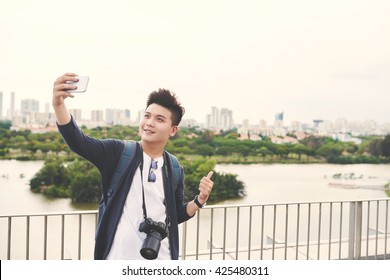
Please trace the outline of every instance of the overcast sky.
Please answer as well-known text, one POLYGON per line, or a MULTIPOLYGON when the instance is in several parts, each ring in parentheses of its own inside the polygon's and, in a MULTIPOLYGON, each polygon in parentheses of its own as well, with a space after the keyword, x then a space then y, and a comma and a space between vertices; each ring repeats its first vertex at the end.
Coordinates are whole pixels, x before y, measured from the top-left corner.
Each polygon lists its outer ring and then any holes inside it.
POLYGON ((263 119, 272 122, 276 112, 284 111, 286 123, 295 120, 306 122, 315 118, 334 120, 342 117, 353 120, 373 119, 380 123, 390 121, 390 1, 384 0, 271 0, 239 0, 155 1, 105 0, 66 0, 0 0, 0 89, 3 93, 4 113, 9 108, 10 92, 16 92, 16 107, 20 108, 20 99, 30 98, 39 99, 42 112, 46 102, 51 102, 52 86, 55 79, 67 71, 90 76, 90 83, 87 92, 77 94, 76 98, 68 102, 68 107, 84 109, 86 116, 88 109, 129 108, 134 119, 137 111, 143 108, 148 94, 159 88, 167 88, 176 93, 186 110, 185 118, 194 118, 203 123, 212 106, 231 109, 236 123, 248 118, 253 125, 263 119))

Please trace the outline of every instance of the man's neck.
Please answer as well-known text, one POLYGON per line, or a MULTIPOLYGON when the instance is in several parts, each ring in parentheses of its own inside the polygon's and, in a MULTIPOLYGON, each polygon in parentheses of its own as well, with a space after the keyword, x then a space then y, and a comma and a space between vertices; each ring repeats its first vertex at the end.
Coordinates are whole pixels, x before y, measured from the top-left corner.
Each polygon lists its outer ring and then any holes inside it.
POLYGON ((163 156, 165 145, 147 143, 143 141, 141 141, 141 145, 143 152, 144 152, 149 156, 154 159, 163 156))

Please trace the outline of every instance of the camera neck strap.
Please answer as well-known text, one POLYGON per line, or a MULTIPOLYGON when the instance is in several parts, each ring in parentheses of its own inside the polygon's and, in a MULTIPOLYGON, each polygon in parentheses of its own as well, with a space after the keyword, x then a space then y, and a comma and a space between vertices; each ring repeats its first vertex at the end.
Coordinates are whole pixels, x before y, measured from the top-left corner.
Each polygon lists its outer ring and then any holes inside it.
MULTIPOLYGON (((142 202, 143 214, 145 221, 148 218, 147 213, 145 199, 144 187, 143 178, 143 159, 140 164, 141 181, 142 195, 142 202)), ((168 225, 168 215, 166 215, 165 224, 168 225)))

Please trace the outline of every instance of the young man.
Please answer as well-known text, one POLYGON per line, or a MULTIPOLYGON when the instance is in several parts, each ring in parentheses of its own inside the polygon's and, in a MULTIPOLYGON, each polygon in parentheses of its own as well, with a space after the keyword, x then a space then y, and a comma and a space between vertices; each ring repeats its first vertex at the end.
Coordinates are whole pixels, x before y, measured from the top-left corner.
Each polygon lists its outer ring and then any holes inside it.
MULTIPOLYGON (((177 101, 175 95, 166 90, 161 89, 150 94, 148 100, 144 116, 139 124, 139 132, 142 140, 136 146, 134 158, 127 168, 124 179, 119 181, 103 213, 99 213, 99 223, 96 233, 94 259, 144 259, 144 257, 151 259, 178 259, 179 246, 178 225, 194 216, 198 209, 206 203, 213 186, 212 171, 200 180, 198 196, 188 203, 184 203, 184 174, 183 169, 180 165, 180 180, 178 186, 173 186, 172 172, 167 171, 171 166, 164 148, 169 138, 177 133, 179 124, 184 113, 184 109, 177 101), (149 251, 149 246, 156 251, 153 256, 148 255, 149 251), (154 232, 162 233, 155 238, 154 232), (158 243, 158 239, 162 239, 160 248, 158 243), (143 252, 142 257, 140 252, 141 248, 143 252), (153 229, 153 234, 148 230, 153 229), (153 222, 148 224, 146 220, 153 222)), ((69 83, 78 81, 77 75, 73 73, 67 73, 57 79, 54 84, 52 104, 56 115, 58 128, 70 149, 95 165, 100 171, 104 198, 101 203, 107 202, 106 193, 125 145, 124 141, 113 139, 107 139, 101 140, 89 137, 80 130, 73 118, 69 113, 65 104, 65 99, 75 97, 67 91, 77 88, 69 83)))

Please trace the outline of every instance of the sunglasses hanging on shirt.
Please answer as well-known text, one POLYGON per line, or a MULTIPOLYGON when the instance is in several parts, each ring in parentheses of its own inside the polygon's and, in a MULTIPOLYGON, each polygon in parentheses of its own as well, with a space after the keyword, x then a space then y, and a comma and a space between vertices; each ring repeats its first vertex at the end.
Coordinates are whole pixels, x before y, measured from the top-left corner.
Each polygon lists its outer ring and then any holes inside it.
POLYGON ((158 166, 158 162, 152 159, 151 162, 150 168, 149 169, 148 178, 148 182, 156 182, 156 174, 152 171, 157 170, 158 166))

